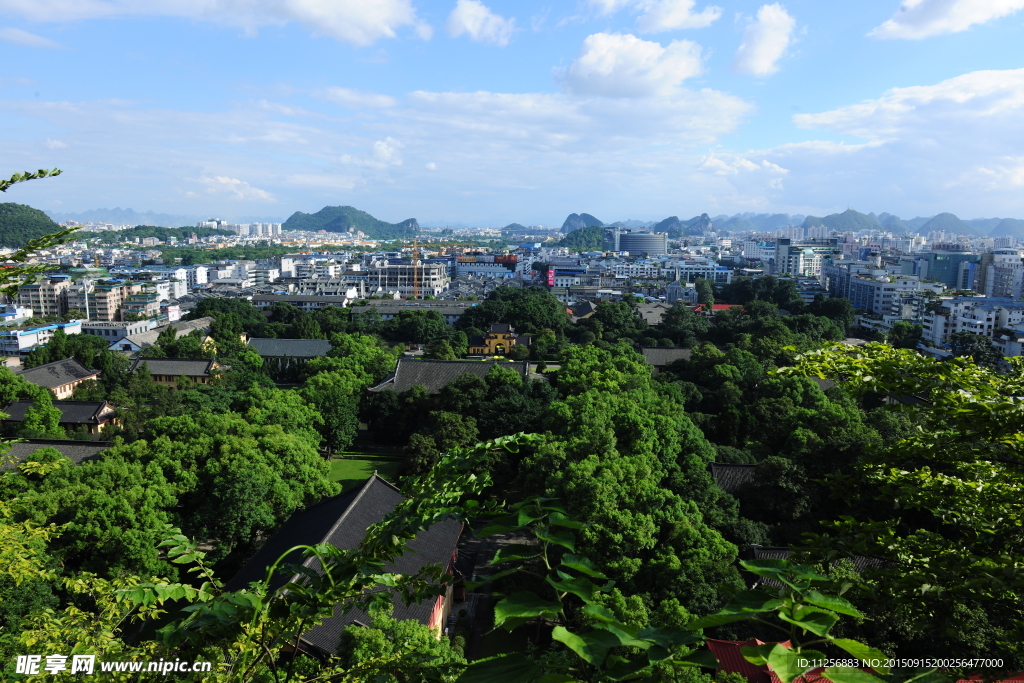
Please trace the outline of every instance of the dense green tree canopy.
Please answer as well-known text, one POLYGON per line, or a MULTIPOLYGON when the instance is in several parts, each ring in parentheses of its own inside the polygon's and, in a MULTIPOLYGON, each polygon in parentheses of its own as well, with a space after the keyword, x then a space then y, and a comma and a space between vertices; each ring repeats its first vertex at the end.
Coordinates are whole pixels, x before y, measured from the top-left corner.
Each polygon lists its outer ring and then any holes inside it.
POLYGON ((571 324, 565 306, 543 288, 539 287, 516 288, 512 287, 498 287, 481 303, 468 309, 456 324, 457 329, 466 330, 474 329, 485 331, 494 323, 509 323, 520 333, 540 333, 547 328, 559 334, 571 324))

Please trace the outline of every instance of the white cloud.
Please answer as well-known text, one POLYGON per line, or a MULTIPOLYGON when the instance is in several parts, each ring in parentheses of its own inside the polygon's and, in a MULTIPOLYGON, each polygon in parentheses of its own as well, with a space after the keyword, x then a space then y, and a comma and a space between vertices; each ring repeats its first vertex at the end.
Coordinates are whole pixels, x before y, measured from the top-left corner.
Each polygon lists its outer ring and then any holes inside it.
POLYGON ((578 55, 561 75, 565 88, 574 94, 619 97, 643 97, 668 95, 676 91, 683 80, 699 75, 702 71, 701 46, 691 41, 674 41, 664 48, 658 42, 644 41, 632 35, 597 33, 586 38, 578 55))
POLYGON ((430 162, 424 165, 427 170, 433 171, 437 170, 438 167, 436 163, 432 162, 430 162))
POLYGON ((638 19, 638 27, 641 32, 656 32, 681 29, 700 28, 708 26, 721 17, 722 11, 721 7, 711 6, 706 7, 700 12, 694 12, 695 0, 659 0, 661 1, 644 3, 644 12, 638 19))
POLYGON ((173 16, 204 20, 241 27, 250 33, 264 25, 282 25, 293 21, 301 23, 312 29, 315 34, 322 34, 360 46, 369 45, 381 38, 395 37, 397 29, 410 25, 422 39, 429 39, 432 29, 417 16, 411 0, 376 0, 369 2, 358 0, 0 0, 0 11, 38 22, 63 22, 86 19, 134 16, 173 16))
POLYGON ((891 18, 869 32, 869 36, 886 39, 920 39, 936 35, 960 32, 966 30, 973 25, 983 23, 1012 14, 1024 8, 1024 0, 904 0, 899 9, 891 18))
POLYGON ((67 144, 59 140, 47 138, 44 144, 47 148, 52 150, 59 149, 67 148, 67 144))
POLYGON ((695 12, 696 0, 589 0, 590 5, 597 8, 599 15, 608 15, 627 8, 640 15, 637 20, 638 30, 643 33, 683 29, 702 28, 708 26, 721 17, 722 9, 716 6, 708 6, 699 12, 695 12))
POLYGON ((373 152, 374 159, 380 163, 386 165, 402 165, 402 159, 398 150, 402 145, 400 142, 388 136, 385 140, 379 140, 374 143, 373 152))
POLYGON ((275 201, 273 196, 268 192, 252 186, 248 182, 226 176, 199 177, 198 181, 206 186, 206 192, 213 195, 222 194, 237 200, 275 201))
POLYGON ((796 24, 795 19, 778 3, 762 5, 757 12, 756 19, 746 28, 743 40, 734 58, 733 67, 736 71, 765 77, 778 71, 777 63, 791 42, 792 34, 796 24))
POLYGON ((350 109, 379 108, 393 107, 398 103, 396 99, 386 95, 366 92, 340 87, 328 87, 314 93, 319 97, 336 103, 350 109))
POLYGON ((515 20, 511 18, 507 19, 496 14, 478 0, 459 0, 447 20, 447 30, 452 37, 457 37, 467 33, 473 41, 493 44, 503 46, 507 45, 515 30, 515 20))
POLYGON ((793 120, 800 127, 830 130, 873 140, 886 140, 946 138, 958 147, 994 143, 1004 149, 1022 149, 1024 138, 1019 122, 1024 114, 1024 69, 1003 71, 977 71, 940 82, 934 85, 893 88, 879 98, 821 113, 794 115, 793 120))
POLYGON ((967 217, 982 215, 1021 215, 1024 211, 1024 130, 1019 123, 1024 117, 1024 69, 1001 71, 977 71, 931 85, 890 89, 878 98, 824 112, 795 115, 792 120, 800 127, 860 138, 868 142, 853 144, 814 140, 744 153, 717 153, 701 167, 703 172, 726 181, 738 197, 744 193, 770 199, 777 206, 804 206, 817 215, 854 206, 863 211, 889 211, 906 217, 948 211, 967 217), (762 170, 765 160, 787 170, 784 189, 773 193, 762 170))
POLYGON ((33 34, 17 28, 10 27, 0 29, 0 40, 11 43, 24 46, 41 48, 66 49, 64 45, 50 39, 33 34))

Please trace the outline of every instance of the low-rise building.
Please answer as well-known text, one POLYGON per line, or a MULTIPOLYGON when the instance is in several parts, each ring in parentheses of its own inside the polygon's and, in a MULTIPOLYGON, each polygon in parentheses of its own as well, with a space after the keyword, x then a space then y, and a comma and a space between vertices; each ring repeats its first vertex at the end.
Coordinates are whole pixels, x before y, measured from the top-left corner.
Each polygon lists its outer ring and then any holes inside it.
POLYGON ((517 333, 511 325, 504 323, 496 323, 491 325, 487 333, 482 336, 474 336, 469 339, 468 351, 469 355, 505 356, 518 346, 530 346, 531 336, 517 333))
POLYGON ((6 329, 0 330, 0 355, 9 356, 16 356, 25 355, 35 349, 45 345, 58 329, 69 335, 82 333, 82 321, 74 321, 65 323, 54 323, 46 325, 26 327, 19 329, 6 329))
POLYGON ((85 381, 98 378, 101 373, 97 370, 90 370, 73 358, 68 358, 24 370, 20 375, 28 382, 51 390, 58 400, 68 399, 73 395, 75 388, 85 381))
POLYGON ((207 384, 215 377, 217 369, 222 366, 214 359, 153 358, 155 359, 136 359, 130 368, 130 372, 135 372, 145 365, 150 373, 154 383, 166 386, 177 386, 178 380, 184 377, 198 384, 207 384))
MULTIPOLYGON (((99 435, 104 425, 117 419, 117 409, 105 401, 69 401, 53 401, 52 406, 61 411, 59 426, 71 432, 82 432, 92 435, 99 435)), ((7 423, 20 423, 25 421, 27 412, 35 404, 31 401, 15 401, 7 404, 2 411, 10 416, 3 421, 7 423)))

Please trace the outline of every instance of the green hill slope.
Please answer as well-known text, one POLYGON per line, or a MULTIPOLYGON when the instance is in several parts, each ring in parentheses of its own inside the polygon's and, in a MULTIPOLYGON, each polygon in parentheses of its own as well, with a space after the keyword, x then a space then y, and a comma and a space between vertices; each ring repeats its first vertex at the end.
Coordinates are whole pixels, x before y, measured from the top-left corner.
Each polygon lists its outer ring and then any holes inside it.
POLYGON ((558 244, 559 246, 582 251, 602 250, 604 242, 604 228, 597 225, 580 228, 569 233, 558 244))
POLYGON ((956 234, 974 234, 978 232, 975 228, 965 223, 955 215, 951 213, 940 213, 921 226, 919 230, 923 235, 933 231, 938 231, 942 230, 956 234))
POLYGON ((329 232, 362 232, 372 239, 394 239, 411 237, 419 233, 420 227, 416 219, 411 218, 396 224, 389 223, 380 220, 365 212, 350 206, 327 206, 312 215, 297 211, 282 225, 282 230, 314 231, 325 230, 329 232))
POLYGON ((44 212, 26 205, 14 203, 0 203, 0 246, 15 248, 23 246, 28 240, 59 231, 61 227, 47 216, 44 212))

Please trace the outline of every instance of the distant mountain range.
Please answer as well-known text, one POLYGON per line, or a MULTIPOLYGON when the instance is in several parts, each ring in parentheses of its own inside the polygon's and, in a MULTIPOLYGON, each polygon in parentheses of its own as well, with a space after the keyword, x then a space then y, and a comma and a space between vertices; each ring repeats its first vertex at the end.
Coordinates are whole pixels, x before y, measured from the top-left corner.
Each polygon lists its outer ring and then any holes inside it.
MULTIPOLYGON (((646 229, 668 233, 671 238, 702 234, 711 223, 715 230, 727 232, 761 231, 768 232, 790 225, 807 227, 824 226, 841 232, 877 229, 885 229, 897 234, 919 233, 926 234, 933 231, 994 237, 1008 235, 1024 240, 1024 220, 1012 218, 992 218, 962 219, 951 213, 942 213, 932 216, 903 219, 890 213, 865 214, 849 209, 843 212, 820 217, 795 214, 744 213, 711 216, 704 214, 687 219, 671 216, 660 221, 642 221, 634 219, 605 223, 593 215, 585 212, 568 214, 560 230, 566 234, 592 226, 646 229)), ((312 215, 297 211, 283 223, 283 229, 337 232, 361 231, 373 239, 409 238, 419 233, 421 226, 414 217, 395 224, 382 221, 365 212, 350 206, 327 206, 312 215)), ((169 227, 190 226, 208 217, 195 215, 175 215, 115 207, 111 209, 95 209, 77 213, 45 212, 53 221, 100 222, 134 225, 152 225, 169 227)), ((424 226, 437 227, 468 228, 466 224, 431 221, 424 226)), ((237 218, 237 222, 279 222, 280 218, 252 217, 237 218)), ((503 229, 510 232, 528 230, 518 223, 511 223, 503 229)))
POLYGON ((420 226, 414 217, 396 224, 389 223, 380 220, 365 212, 350 206, 327 206, 312 215, 297 211, 283 223, 282 230, 318 231, 323 230, 340 233, 361 231, 372 239, 386 240, 400 238, 410 238, 420 233, 420 226))
POLYGON ((1011 218, 997 218, 961 219, 951 213, 942 213, 929 217, 917 217, 904 220, 892 214, 863 214, 852 209, 842 212, 821 217, 800 215, 744 213, 711 217, 705 214, 686 220, 673 215, 659 222, 646 222, 631 220, 605 224, 588 213, 570 214, 563 223, 562 231, 568 233, 590 226, 623 227, 635 229, 650 229, 656 232, 664 232, 674 239, 688 234, 698 235, 711 226, 716 230, 729 232, 762 231, 768 232, 791 225, 806 227, 824 226, 839 232, 873 230, 887 230, 898 234, 917 233, 926 234, 937 231, 944 231, 948 233, 996 237, 1009 235, 1024 240, 1024 220, 1011 218))

